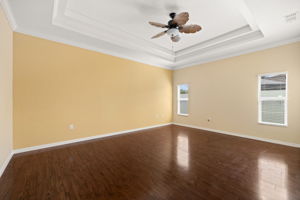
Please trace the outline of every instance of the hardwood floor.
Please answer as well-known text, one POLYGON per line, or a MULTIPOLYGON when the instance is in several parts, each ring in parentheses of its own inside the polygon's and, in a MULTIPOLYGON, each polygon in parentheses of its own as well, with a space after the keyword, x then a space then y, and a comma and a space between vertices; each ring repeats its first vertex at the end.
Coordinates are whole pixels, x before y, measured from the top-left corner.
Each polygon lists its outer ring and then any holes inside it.
POLYGON ((15 155, 0 180, 0 199, 11 200, 135 200, 213 200, 217 199, 228 200, 293 200, 300 199, 300 149, 208 132, 173 125, 157 128, 119 136, 85 142, 32 152, 15 155))

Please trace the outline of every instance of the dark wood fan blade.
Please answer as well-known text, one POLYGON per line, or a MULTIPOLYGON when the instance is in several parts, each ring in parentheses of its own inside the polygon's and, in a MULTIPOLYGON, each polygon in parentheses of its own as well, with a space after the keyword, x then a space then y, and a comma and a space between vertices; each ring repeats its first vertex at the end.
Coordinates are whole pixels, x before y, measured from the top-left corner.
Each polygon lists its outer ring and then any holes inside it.
POLYGON ((162 36, 166 34, 167 31, 164 31, 152 37, 151 39, 157 38, 162 36))
POLYGON ((191 24, 191 25, 180 26, 179 29, 180 32, 183 33, 195 33, 201 30, 203 28, 200 26, 195 24, 191 24))
POLYGON ((167 28, 168 26, 168 25, 160 23, 154 22, 149 22, 149 24, 157 27, 163 28, 167 28))
POLYGON ((180 26, 181 25, 182 25, 186 24, 189 19, 189 13, 187 12, 181 12, 183 13, 176 14, 176 15, 173 20, 176 24, 180 26))

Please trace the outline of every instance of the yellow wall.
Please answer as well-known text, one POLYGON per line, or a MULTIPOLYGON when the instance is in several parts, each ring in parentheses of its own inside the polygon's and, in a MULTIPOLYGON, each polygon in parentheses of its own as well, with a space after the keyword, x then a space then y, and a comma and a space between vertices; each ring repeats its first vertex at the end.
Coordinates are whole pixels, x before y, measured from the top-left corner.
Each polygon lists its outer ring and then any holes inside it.
POLYGON ((174 122, 214 129, 233 132, 258 137, 278 140, 300 144, 300 43, 293 43, 293 44, 266 50, 210 63, 182 69, 174 72, 173 81, 174 79, 174 91, 177 84, 186 83, 190 84, 190 100, 189 105, 190 115, 187 117, 177 115, 176 91, 174 92, 173 105, 174 110, 173 118, 174 122), (258 124, 257 91, 257 75, 264 73, 277 72, 284 72, 288 71, 288 127, 278 127, 258 124), (213 118, 211 122, 206 122, 209 117, 213 118))
MULTIPOLYGON (((171 122, 172 118, 172 71, 159 68, 111 56, 66 45, 17 33, 14 34, 14 148, 21 148, 119 131, 171 122), (68 128, 69 124, 75 124, 75 131, 68 128)), ((300 144, 300 56, 300 42, 288 45, 201 65, 174 71, 173 78, 174 91, 177 84, 186 83, 190 84, 190 113, 188 117, 176 115, 176 99, 174 94, 173 103, 173 122, 232 132, 264 138, 278 140, 300 144), (279 72, 288 71, 289 75, 289 127, 279 127, 257 124, 257 75, 262 73, 279 72), (211 118, 212 122, 207 122, 207 118, 211 118)))
POLYGON ((10 154, 12 150, 12 51, 13 35, 12 31, 4 14, 1 5, 0 8, 0 170, 1 172, 1 167, 10 154))
POLYGON ((21 148, 107 133, 124 130, 137 128, 171 122, 172 116, 172 72, 167 70, 103 54, 21 34, 14 32, 14 92, 14 148, 21 148), (75 124, 75 130, 69 130, 69 124, 75 124))

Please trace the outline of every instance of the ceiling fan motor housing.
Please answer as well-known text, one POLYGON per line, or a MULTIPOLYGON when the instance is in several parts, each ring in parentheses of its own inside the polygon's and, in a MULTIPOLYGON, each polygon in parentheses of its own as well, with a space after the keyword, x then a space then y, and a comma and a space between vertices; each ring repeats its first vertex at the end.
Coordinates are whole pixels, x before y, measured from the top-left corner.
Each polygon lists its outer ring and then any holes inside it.
POLYGON ((173 12, 169 14, 170 18, 173 19, 175 18, 176 14, 177 13, 173 12))
POLYGON ((178 24, 173 21, 175 20, 172 20, 168 21, 168 28, 171 28, 169 29, 174 28, 178 28, 178 24))
POLYGON ((174 28, 178 28, 178 25, 175 21, 174 23, 174 19, 176 15, 176 13, 174 12, 170 13, 169 16, 170 16, 172 20, 169 20, 168 23, 168 28, 170 29, 174 28))

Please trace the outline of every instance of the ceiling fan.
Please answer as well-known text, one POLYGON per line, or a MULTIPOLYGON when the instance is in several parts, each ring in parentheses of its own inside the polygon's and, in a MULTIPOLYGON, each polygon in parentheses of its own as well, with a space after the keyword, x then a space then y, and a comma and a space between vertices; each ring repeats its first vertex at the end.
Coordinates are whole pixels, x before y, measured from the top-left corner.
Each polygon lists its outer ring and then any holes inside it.
POLYGON ((171 19, 166 26, 166 24, 165 24, 154 22, 149 22, 149 24, 158 27, 162 28, 166 28, 168 29, 152 37, 152 39, 160 37, 166 34, 170 36, 171 40, 174 42, 178 42, 180 39, 180 33, 195 33, 201 30, 203 28, 197 24, 185 25, 189 19, 189 14, 188 12, 184 12, 177 14, 173 12, 168 15, 172 18, 171 19))

